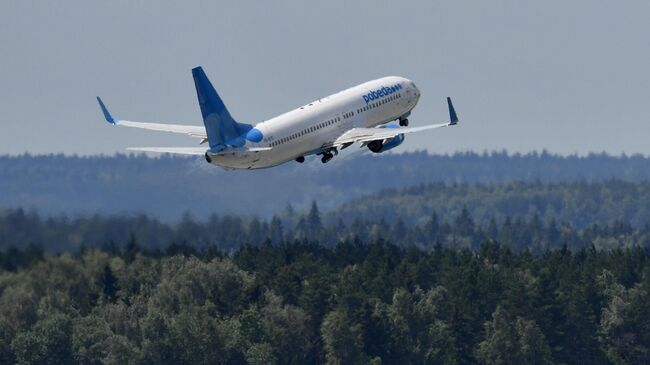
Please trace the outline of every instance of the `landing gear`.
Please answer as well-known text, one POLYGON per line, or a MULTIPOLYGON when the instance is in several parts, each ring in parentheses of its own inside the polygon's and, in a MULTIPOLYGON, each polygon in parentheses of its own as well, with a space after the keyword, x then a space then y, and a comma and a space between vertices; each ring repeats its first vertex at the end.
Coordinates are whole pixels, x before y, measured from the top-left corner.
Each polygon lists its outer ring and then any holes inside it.
POLYGON ((338 155, 338 151, 337 148, 334 147, 320 153, 318 154, 322 155, 321 162, 324 164, 328 162, 336 155, 338 155))
POLYGON ((399 125, 402 126, 407 127, 409 124, 409 122, 407 118, 401 118, 399 121, 399 125))
POLYGON ((323 157, 321 158, 321 162, 324 164, 331 160, 334 156, 331 152, 325 152, 327 153, 323 153, 323 157))
POLYGON ((305 157, 303 156, 299 156, 301 157, 298 157, 294 160, 299 163, 304 163, 305 159, 305 157))

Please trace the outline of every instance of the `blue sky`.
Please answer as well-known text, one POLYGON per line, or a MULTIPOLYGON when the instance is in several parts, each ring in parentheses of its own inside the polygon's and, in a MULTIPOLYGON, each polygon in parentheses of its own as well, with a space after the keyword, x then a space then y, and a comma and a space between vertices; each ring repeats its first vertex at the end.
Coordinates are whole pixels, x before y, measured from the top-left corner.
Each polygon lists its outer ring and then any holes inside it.
POLYGON ((650 48, 648 43, 650 2, 560 1, 457 1, 271 2, 241 1, 223 5, 213 1, 84 1, 36 2, 0 1, 0 154, 36 153, 103 154, 121 152, 128 146, 193 145, 194 139, 104 125, 94 97, 100 94, 116 117, 134 120, 201 124, 190 69, 201 64, 237 120, 254 123, 360 82, 386 75, 399 75, 413 79, 424 94, 410 119, 415 126, 447 119, 444 96, 451 95, 464 125, 409 137, 397 151, 426 149, 433 153, 506 149, 517 153, 543 149, 562 154, 598 152, 650 154, 650 106, 650 48))

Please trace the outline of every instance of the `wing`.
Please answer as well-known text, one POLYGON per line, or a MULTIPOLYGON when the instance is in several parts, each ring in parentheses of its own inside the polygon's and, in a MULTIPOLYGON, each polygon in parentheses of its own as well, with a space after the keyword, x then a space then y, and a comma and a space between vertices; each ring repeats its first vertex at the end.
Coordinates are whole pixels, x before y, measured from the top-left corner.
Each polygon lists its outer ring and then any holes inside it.
POLYGON ((322 149, 325 150, 338 147, 345 148, 354 143, 361 143, 362 147, 371 142, 377 140, 385 140, 393 138, 401 134, 406 134, 456 125, 458 122, 458 118, 450 98, 447 98, 450 118, 450 122, 445 123, 428 125, 419 127, 399 127, 393 128, 389 127, 369 128, 354 128, 344 133, 333 141, 323 145, 322 149))
POLYGON ((97 96, 97 100, 107 122, 111 124, 149 130, 160 131, 175 133, 186 134, 198 138, 207 139, 207 134, 203 126, 194 126, 171 124, 139 122, 115 119, 113 118, 100 98, 97 96))
POLYGON ((325 148, 330 147, 342 147, 344 148, 354 143, 361 143, 363 145, 375 140, 385 140, 393 138, 401 134, 406 134, 453 125, 449 123, 444 123, 417 127, 395 128, 354 128, 346 132, 329 144, 326 144, 325 148))

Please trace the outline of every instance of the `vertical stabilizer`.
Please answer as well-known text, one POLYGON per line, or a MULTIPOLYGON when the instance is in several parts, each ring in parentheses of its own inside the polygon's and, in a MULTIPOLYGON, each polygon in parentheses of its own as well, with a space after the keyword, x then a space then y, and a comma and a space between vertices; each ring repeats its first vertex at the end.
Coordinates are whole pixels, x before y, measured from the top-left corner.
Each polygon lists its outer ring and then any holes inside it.
POLYGON ((232 117, 215 89, 209 80, 201 67, 195 67, 192 71, 201 111, 209 142, 211 149, 221 149, 228 145, 239 147, 245 144, 245 140, 242 135, 246 133, 252 126, 237 123, 232 117))

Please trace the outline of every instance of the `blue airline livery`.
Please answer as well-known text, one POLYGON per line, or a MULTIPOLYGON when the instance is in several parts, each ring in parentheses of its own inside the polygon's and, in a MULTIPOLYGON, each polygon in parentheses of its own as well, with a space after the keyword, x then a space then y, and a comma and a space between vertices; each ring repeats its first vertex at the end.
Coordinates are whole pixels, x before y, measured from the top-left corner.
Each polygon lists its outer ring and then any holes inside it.
POLYGON ((450 98, 447 98, 450 120, 444 123, 408 128, 408 117, 420 98, 420 91, 410 79, 394 76, 385 77, 358 85, 310 103, 280 115, 253 125, 235 121, 201 67, 195 67, 192 73, 204 126, 192 126, 173 124, 128 121, 113 118, 100 97, 96 97, 104 117, 109 124, 152 130, 185 134, 200 139, 199 147, 133 147, 128 150, 161 153, 203 155, 207 162, 228 169, 254 169, 271 167, 290 161, 304 162, 306 156, 319 155, 322 163, 330 161, 339 151, 357 143, 375 153, 380 153, 398 146, 404 141, 405 134, 456 125, 458 118, 450 98), (394 121, 398 124, 388 124, 394 121))
POLYGON ((372 101, 377 99, 388 95, 398 91, 402 89, 400 84, 397 84, 389 88, 385 87, 380 87, 382 88, 377 91, 372 91, 366 95, 362 96, 367 105, 370 101, 372 101))

